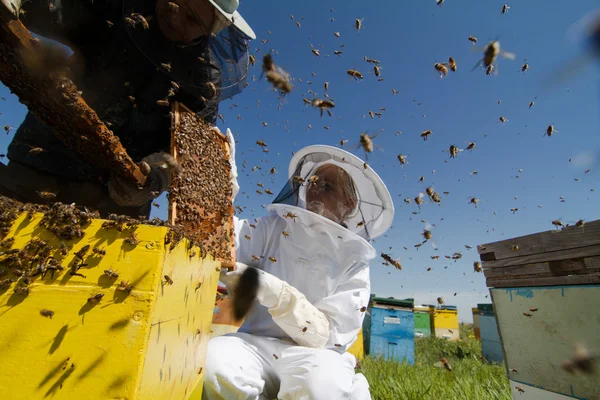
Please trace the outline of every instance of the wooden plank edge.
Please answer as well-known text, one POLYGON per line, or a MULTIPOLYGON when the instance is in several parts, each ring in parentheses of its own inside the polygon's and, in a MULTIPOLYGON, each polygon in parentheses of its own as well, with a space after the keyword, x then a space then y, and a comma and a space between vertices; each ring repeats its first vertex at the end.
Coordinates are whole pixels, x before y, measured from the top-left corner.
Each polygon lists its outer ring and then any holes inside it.
POLYGON ((566 260, 589 257, 600 256, 600 245, 593 245, 591 246, 581 247, 556 251, 510 258, 490 261, 483 261, 481 265, 485 268, 495 268, 522 265, 545 262, 566 260))
POLYGON ((550 230, 481 245, 476 247, 482 261, 498 260, 515 257, 515 251, 511 250, 513 245, 517 245, 522 248, 519 251, 519 256, 542 253, 549 251, 555 251, 594 245, 600 245, 600 219, 586 223, 583 227, 570 226, 559 230, 550 230), (567 242, 569 247, 565 247, 567 242))
POLYGON ((593 273, 595 274, 581 275, 576 275, 553 277, 541 277, 522 279, 498 279, 490 278, 486 279, 486 287, 491 288, 526 287, 539 286, 569 286, 595 284, 600 284, 600 273, 593 273))
POLYGON ((556 276, 579 275, 584 275, 588 273, 600 272, 600 256, 595 257, 579 258, 521 265, 513 266, 509 266, 494 268, 484 268, 484 273, 486 278, 492 278, 505 279, 514 277, 525 276, 535 277, 536 276, 556 276))

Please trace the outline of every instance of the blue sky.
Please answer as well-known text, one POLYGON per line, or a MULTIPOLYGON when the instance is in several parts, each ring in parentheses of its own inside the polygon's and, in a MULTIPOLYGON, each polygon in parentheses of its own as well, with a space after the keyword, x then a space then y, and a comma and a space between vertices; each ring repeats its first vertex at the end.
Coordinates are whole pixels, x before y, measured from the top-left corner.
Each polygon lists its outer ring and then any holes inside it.
MULTIPOLYGON (((226 123, 219 122, 220 130, 231 129, 238 140, 237 153, 241 192, 235 203, 245 208, 242 217, 254 218, 266 213, 261 207, 274 199, 256 194, 258 181, 277 194, 285 182, 287 167, 292 152, 311 144, 337 145, 342 138, 357 143, 360 132, 380 133, 374 142, 385 151, 375 150, 369 163, 385 181, 395 201, 396 214, 392 230, 374 243, 378 253, 384 251, 401 260, 402 272, 383 266, 377 258, 372 264, 372 289, 378 296, 415 297, 417 303, 433 303, 438 295, 458 307, 461 320, 471 321, 470 308, 478 302, 490 302, 483 275, 473 272, 472 263, 477 260, 476 245, 551 229, 551 220, 561 218, 564 223, 598 219, 600 164, 599 59, 569 76, 565 83, 551 84, 554 76, 568 64, 584 54, 583 38, 566 35, 570 27, 598 5, 594 0, 579 0, 561 8, 542 1, 514 2, 506 15, 501 15, 502 2, 467 0, 446 0, 444 7, 437 7, 434 1, 386 1, 378 2, 342 1, 312 1, 273 3, 265 1, 243 2, 239 10, 259 36, 250 44, 258 62, 251 72, 256 78, 243 93, 220 105, 226 123), (294 77, 303 79, 282 103, 264 80, 259 81, 261 57, 270 49, 275 49, 274 60, 294 77), (488 76, 481 70, 470 71, 482 55, 476 49, 497 38, 505 50, 516 53, 516 60, 498 59, 498 76, 488 76), (324 81, 329 81, 329 95, 335 100, 334 117, 319 117, 318 111, 303 105, 302 97, 314 98, 309 89, 322 98, 324 81), (405 205, 402 198, 415 197, 431 184, 442 195, 441 206, 427 202, 419 209, 415 204, 405 205), (446 61, 450 55, 456 59, 459 69, 440 80, 432 64, 446 61), (433 239, 439 250, 427 244, 416 250, 424 225, 421 220, 434 224, 433 239), (450 159, 446 150, 452 143, 464 149, 471 140, 477 143, 475 150, 462 152, 457 159, 450 159), (378 82, 364 56, 380 60, 382 82, 378 82), (357 83, 345 73, 347 69, 358 69, 366 78, 357 83), (254 141, 266 140, 270 153, 262 153, 254 141), (384 107, 382 118, 371 119, 367 113, 384 107), (543 136, 549 123, 558 130, 551 138, 543 136), (426 143, 418 135, 427 128, 434 132, 426 143), (443 257, 461 251, 464 258, 455 262, 443 257), (408 164, 401 167, 396 157, 399 152, 407 156, 408 164), (354 28, 355 18, 363 18, 363 28, 358 34, 354 28), (477 208, 467 203, 472 196, 482 199, 477 208), (466 37, 475 35, 480 42, 473 47, 466 37), (526 74, 519 71, 526 58, 530 67, 526 74), (310 45, 320 50, 320 57, 313 56, 310 45), (272 177, 268 173, 271 166, 280 171, 272 177), (498 121, 500 115, 509 119, 504 125, 498 121), (332 53, 337 49, 344 53, 338 57, 332 53), (263 170, 250 171, 259 164, 263 170), (429 258, 438 253, 440 260, 429 258), (514 215, 510 208, 520 208, 514 215)), ((18 127, 26 109, 0 85, 0 124, 18 127)), ((0 154, 4 152, 13 135, 0 134, 0 154)), ((164 204, 154 214, 165 218, 166 208, 164 204)))

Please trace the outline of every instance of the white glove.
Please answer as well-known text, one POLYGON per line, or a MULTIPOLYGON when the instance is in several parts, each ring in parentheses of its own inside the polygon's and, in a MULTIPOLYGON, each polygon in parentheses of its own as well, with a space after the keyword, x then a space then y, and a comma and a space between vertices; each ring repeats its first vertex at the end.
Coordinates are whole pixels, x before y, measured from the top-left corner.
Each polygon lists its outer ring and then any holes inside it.
POLYGON ((230 155, 229 160, 231 167, 232 197, 233 201, 237 195, 239 191, 239 185, 237 179, 238 175, 237 171, 237 167, 235 161, 235 140, 229 127, 226 132, 226 136, 229 143, 229 149, 230 155))
POLYGON ((252 296, 256 293, 256 299, 262 306, 266 307, 273 318, 273 321, 297 343, 302 346, 316 348, 322 348, 327 344, 330 334, 330 326, 327 316, 306 299, 304 295, 286 282, 269 273, 238 263, 238 271, 227 273, 225 279, 236 277, 238 282, 241 275, 250 268, 258 272, 258 287, 247 286, 251 281, 254 286, 254 279, 244 282, 243 292, 234 294, 234 310, 240 310, 239 318, 244 315, 250 307, 254 300, 252 296))
POLYGON ((237 286, 240 277, 243 273, 249 266, 243 263, 236 262, 236 270, 229 271, 223 267, 220 272, 220 276, 219 280, 224 283, 230 296, 232 296, 237 286))

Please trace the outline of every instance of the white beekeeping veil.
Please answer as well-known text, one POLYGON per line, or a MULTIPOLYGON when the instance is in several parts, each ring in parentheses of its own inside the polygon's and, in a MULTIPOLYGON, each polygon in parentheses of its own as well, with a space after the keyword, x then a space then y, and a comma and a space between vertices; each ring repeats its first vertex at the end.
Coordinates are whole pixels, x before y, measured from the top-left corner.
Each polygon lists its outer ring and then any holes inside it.
POLYGON ((394 206, 389 192, 380 177, 369 167, 365 168, 364 162, 353 154, 331 146, 316 145, 306 147, 295 154, 289 165, 289 180, 272 204, 284 204, 306 209, 329 219, 367 240, 380 236, 391 226, 394 214, 394 206))

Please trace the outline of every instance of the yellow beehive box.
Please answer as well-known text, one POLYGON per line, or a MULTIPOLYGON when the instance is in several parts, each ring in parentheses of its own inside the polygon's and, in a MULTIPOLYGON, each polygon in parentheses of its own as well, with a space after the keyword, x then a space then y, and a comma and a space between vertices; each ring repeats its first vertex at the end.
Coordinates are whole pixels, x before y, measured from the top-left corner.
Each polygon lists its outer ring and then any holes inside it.
POLYGON ((21 249, 33 240, 42 240, 55 249, 51 253, 65 269, 45 272, 31 277, 15 278, 7 264, 7 247, 0 249, 0 269, 4 269, 0 281, 10 276, 18 280, 0 288, 0 384, 3 399, 184 399, 201 395, 202 374, 213 311, 220 264, 208 255, 201 259, 198 248, 189 249, 188 239, 164 243, 170 228, 145 225, 134 226, 121 232, 114 228, 103 228, 103 220, 94 219, 85 228, 83 238, 64 242, 72 247, 64 257, 60 254, 60 239, 38 224, 44 215, 23 213, 14 222, 7 236, 13 249, 21 249), (87 255, 81 260, 74 255, 89 244, 87 255), (103 271, 114 270, 120 276, 111 278, 103 271), (52 311, 52 317, 41 315, 42 310, 52 311), (29 288, 29 294, 19 294, 20 288, 29 288), (131 290, 118 290, 123 280, 122 289, 131 284, 131 290), (107 254, 93 253, 94 246, 107 254), (84 265, 77 269, 73 267, 77 263, 84 265))
POLYGON ((457 310, 451 309, 434 309, 432 313, 432 327, 436 337, 445 338, 452 341, 460 340, 458 316, 457 310))
POLYGON ((363 332, 362 328, 361 328, 358 334, 358 336, 356 340, 350 347, 347 351, 356 357, 356 359, 361 360, 364 358, 364 343, 363 332))

